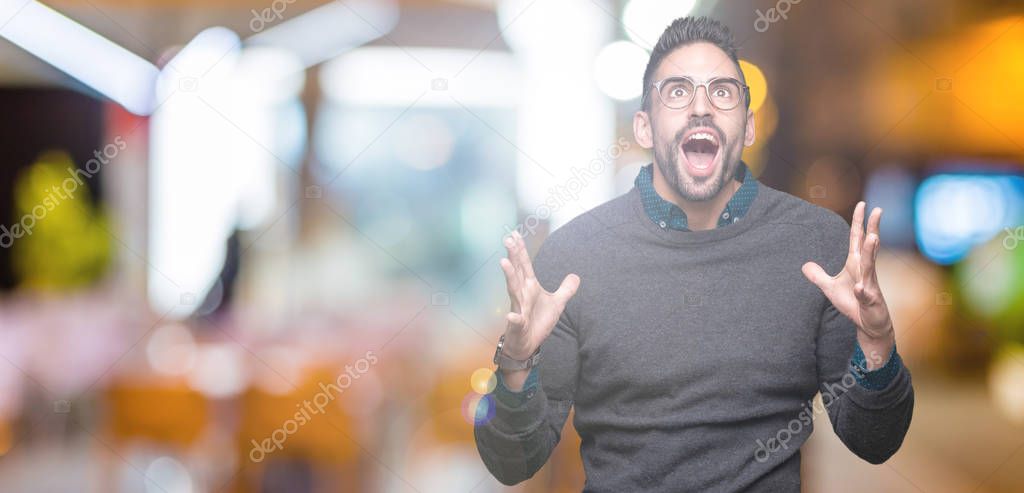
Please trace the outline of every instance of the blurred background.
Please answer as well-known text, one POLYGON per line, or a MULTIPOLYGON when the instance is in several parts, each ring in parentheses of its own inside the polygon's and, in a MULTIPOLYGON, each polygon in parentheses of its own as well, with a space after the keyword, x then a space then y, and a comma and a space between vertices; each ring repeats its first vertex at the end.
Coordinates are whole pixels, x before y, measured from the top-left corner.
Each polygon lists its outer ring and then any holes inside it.
POLYGON ((584 480, 571 420, 552 459, 532 480, 506 489, 487 473, 472 442, 473 410, 494 383, 490 361, 508 303, 499 266, 502 236, 518 228, 534 252, 550 232, 584 211, 629 190, 639 167, 652 159, 632 138, 647 52, 671 19, 688 14, 713 15, 733 28, 753 98, 758 140, 743 157, 762 182, 849 217, 858 199, 884 208, 879 276, 894 318, 900 352, 913 373, 918 405, 903 448, 886 465, 870 466, 845 449, 822 414, 804 452, 804 491, 1024 492, 1024 35, 1024 3, 1006 0, 797 1, 653 0, 221 0, 0 0, 0 475, 0 490, 18 492, 407 492, 580 491, 584 480))

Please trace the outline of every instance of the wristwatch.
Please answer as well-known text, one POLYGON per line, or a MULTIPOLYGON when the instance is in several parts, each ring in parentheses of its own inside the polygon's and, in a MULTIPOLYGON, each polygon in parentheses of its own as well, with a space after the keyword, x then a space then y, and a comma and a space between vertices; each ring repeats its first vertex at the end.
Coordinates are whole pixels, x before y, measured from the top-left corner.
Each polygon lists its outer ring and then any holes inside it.
POLYGON ((500 369, 513 370, 523 370, 532 368, 538 364, 540 357, 540 351, 539 347, 528 359, 520 360, 514 359, 506 355, 502 350, 505 338, 504 333, 499 339, 494 356, 493 361, 500 369))

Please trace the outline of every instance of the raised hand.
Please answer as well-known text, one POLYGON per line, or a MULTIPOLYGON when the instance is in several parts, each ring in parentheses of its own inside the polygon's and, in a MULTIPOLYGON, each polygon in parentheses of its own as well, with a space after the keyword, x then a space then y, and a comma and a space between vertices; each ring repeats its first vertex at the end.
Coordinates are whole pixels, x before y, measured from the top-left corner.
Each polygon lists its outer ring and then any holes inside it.
POLYGON ((869 346, 879 349, 894 345, 893 327, 888 308, 878 283, 875 266, 877 254, 880 249, 879 224, 882 212, 881 208, 874 208, 868 220, 866 238, 863 226, 866 205, 862 200, 856 205, 851 226, 849 251, 843 270, 835 276, 829 276, 821 266, 813 262, 807 262, 802 267, 803 274, 813 283, 818 286, 839 312, 851 319, 859 329, 858 339, 867 355, 869 346))
POLYGON ((511 310, 506 316, 508 323, 503 350, 509 357, 522 360, 529 358, 553 330, 568 302, 576 292, 581 280, 577 274, 568 274, 555 292, 549 292, 544 289, 535 277, 532 264, 524 240, 516 230, 504 240, 509 257, 500 259, 500 265, 505 275, 508 293, 511 303, 511 310))

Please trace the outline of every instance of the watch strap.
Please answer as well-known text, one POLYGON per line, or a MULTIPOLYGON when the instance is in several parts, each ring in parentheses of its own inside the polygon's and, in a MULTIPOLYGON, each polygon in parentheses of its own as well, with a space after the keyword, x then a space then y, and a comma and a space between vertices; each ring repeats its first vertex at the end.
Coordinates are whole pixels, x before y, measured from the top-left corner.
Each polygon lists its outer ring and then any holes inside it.
POLYGON ((513 359, 502 351, 505 335, 503 334, 500 338, 494 356, 493 361, 499 368, 507 370, 522 370, 529 369, 537 365, 540 359, 540 352, 539 348, 529 357, 524 360, 513 359))

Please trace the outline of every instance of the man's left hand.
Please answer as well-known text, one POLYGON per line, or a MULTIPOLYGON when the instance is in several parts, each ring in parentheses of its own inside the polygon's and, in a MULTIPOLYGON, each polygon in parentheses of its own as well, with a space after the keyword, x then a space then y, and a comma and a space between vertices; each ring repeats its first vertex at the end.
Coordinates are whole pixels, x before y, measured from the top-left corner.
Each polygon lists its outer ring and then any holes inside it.
POLYGON ((866 204, 862 201, 856 205, 850 231, 849 251, 843 270, 834 276, 829 276, 821 266, 813 262, 806 262, 802 267, 803 274, 823 292, 837 310, 853 321, 858 328, 858 341, 867 358, 868 368, 875 369, 881 365, 895 343, 894 331, 888 308, 878 283, 875 266, 875 261, 880 247, 879 226, 882 209, 875 207, 868 220, 866 237, 862 228, 866 204))

